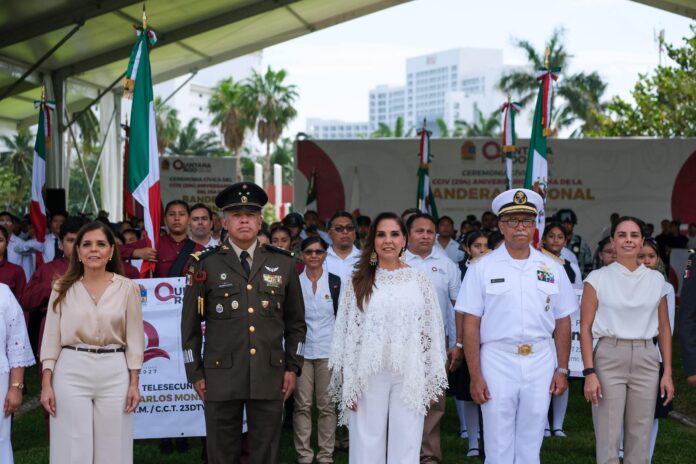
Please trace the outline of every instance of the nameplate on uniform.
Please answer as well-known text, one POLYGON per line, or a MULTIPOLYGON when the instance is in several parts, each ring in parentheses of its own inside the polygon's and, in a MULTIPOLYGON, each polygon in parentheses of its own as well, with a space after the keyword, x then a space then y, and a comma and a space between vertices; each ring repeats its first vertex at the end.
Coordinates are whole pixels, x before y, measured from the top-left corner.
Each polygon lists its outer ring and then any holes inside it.
POLYGON ((219 285, 218 284, 217 288, 224 288, 231 287, 235 285, 234 283, 223 283, 219 285))
POLYGON ((495 278, 490 280, 490 283, 494 284, 495 283, 501 283, 505 282, 505 279, 503 278, 495 278))
POLYGON ((555 280, 553 275, 550 271, 550 269, 545 266, 542 265, 537 271, 537 277, 539 281, 547 282, 551 283, 555 283, 555 280))
POLYGON ((282 284, 282 275, 267 274, 263 274, 263 279, 266 285, 270 286, 271 287, 279 288, 282 284))

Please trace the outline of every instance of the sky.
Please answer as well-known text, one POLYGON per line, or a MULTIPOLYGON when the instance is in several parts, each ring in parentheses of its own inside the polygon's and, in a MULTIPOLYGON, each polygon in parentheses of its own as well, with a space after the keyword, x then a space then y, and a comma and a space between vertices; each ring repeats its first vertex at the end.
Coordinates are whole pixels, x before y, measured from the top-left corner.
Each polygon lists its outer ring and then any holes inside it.
POLYGON ((614 95, 628 97, 639 73, 648 73, 658 65, 658 48, 654 36, 663 28, 667 43, 681 43, 681 39, 691 35, 690 19, 628 0, 494 0, 484 1, 462 0, 415 0, 265 49, 263 62, 275 69, 284 68, 288 73, 287 82, 296 85, 299 95, 296 106, 299 114, 287 131, 288 135, 305 130, 306 119, 310 117, 348 121, 368 121, 368 91, 379 84, 404 85, 406 58, 459 47, 503 49, 503 63, 507 65, 526 65, 525 55, 513 45, 513 39, 526 39, 541 50, 555 28, 565 28, 565 46, 572 56, 568 72, 598 72, 608 85, 606 99, 614 95))

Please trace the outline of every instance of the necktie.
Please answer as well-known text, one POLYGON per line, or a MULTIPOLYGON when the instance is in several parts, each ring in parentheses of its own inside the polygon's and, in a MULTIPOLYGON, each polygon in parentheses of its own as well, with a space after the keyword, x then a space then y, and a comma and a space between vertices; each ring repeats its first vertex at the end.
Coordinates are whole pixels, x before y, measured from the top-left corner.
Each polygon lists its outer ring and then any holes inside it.
POLYGON ((55 237, 54 240, 54 259, 58 259, 62 257, 63 257, 63 253, 59 246, 59 242, 57 237, 55 237))
POLYGON ((249 263, 247 259, 248 259, 250 255, 247 251, 241 251, 240 256, 241 264, 246 274, 247 278, 249 277, 250 273, 250 268, 249 263))

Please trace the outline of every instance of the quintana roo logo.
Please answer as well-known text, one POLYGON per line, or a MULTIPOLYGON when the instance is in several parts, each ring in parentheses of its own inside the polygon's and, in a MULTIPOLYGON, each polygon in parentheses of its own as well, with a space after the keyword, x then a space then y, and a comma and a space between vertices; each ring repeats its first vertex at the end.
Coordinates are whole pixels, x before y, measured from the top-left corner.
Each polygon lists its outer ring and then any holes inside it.
POLYGON ((144 363, 152 359, 159 357, 170 359, 170 355, 166 351, 159 347, 159 336, 154 326, 146 321, 143 321, 145 335, 147 343, 144 352, 144 363))

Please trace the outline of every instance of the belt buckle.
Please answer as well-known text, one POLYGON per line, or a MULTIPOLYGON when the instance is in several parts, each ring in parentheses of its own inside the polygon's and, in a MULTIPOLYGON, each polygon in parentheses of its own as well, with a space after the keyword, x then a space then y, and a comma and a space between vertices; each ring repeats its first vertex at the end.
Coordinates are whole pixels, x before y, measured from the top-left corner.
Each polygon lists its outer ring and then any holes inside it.
POLYGON ((517 347, 517 354, 523 356, 527 356, 532 353, 532 346, 529 344, 522 344, 517 347))

